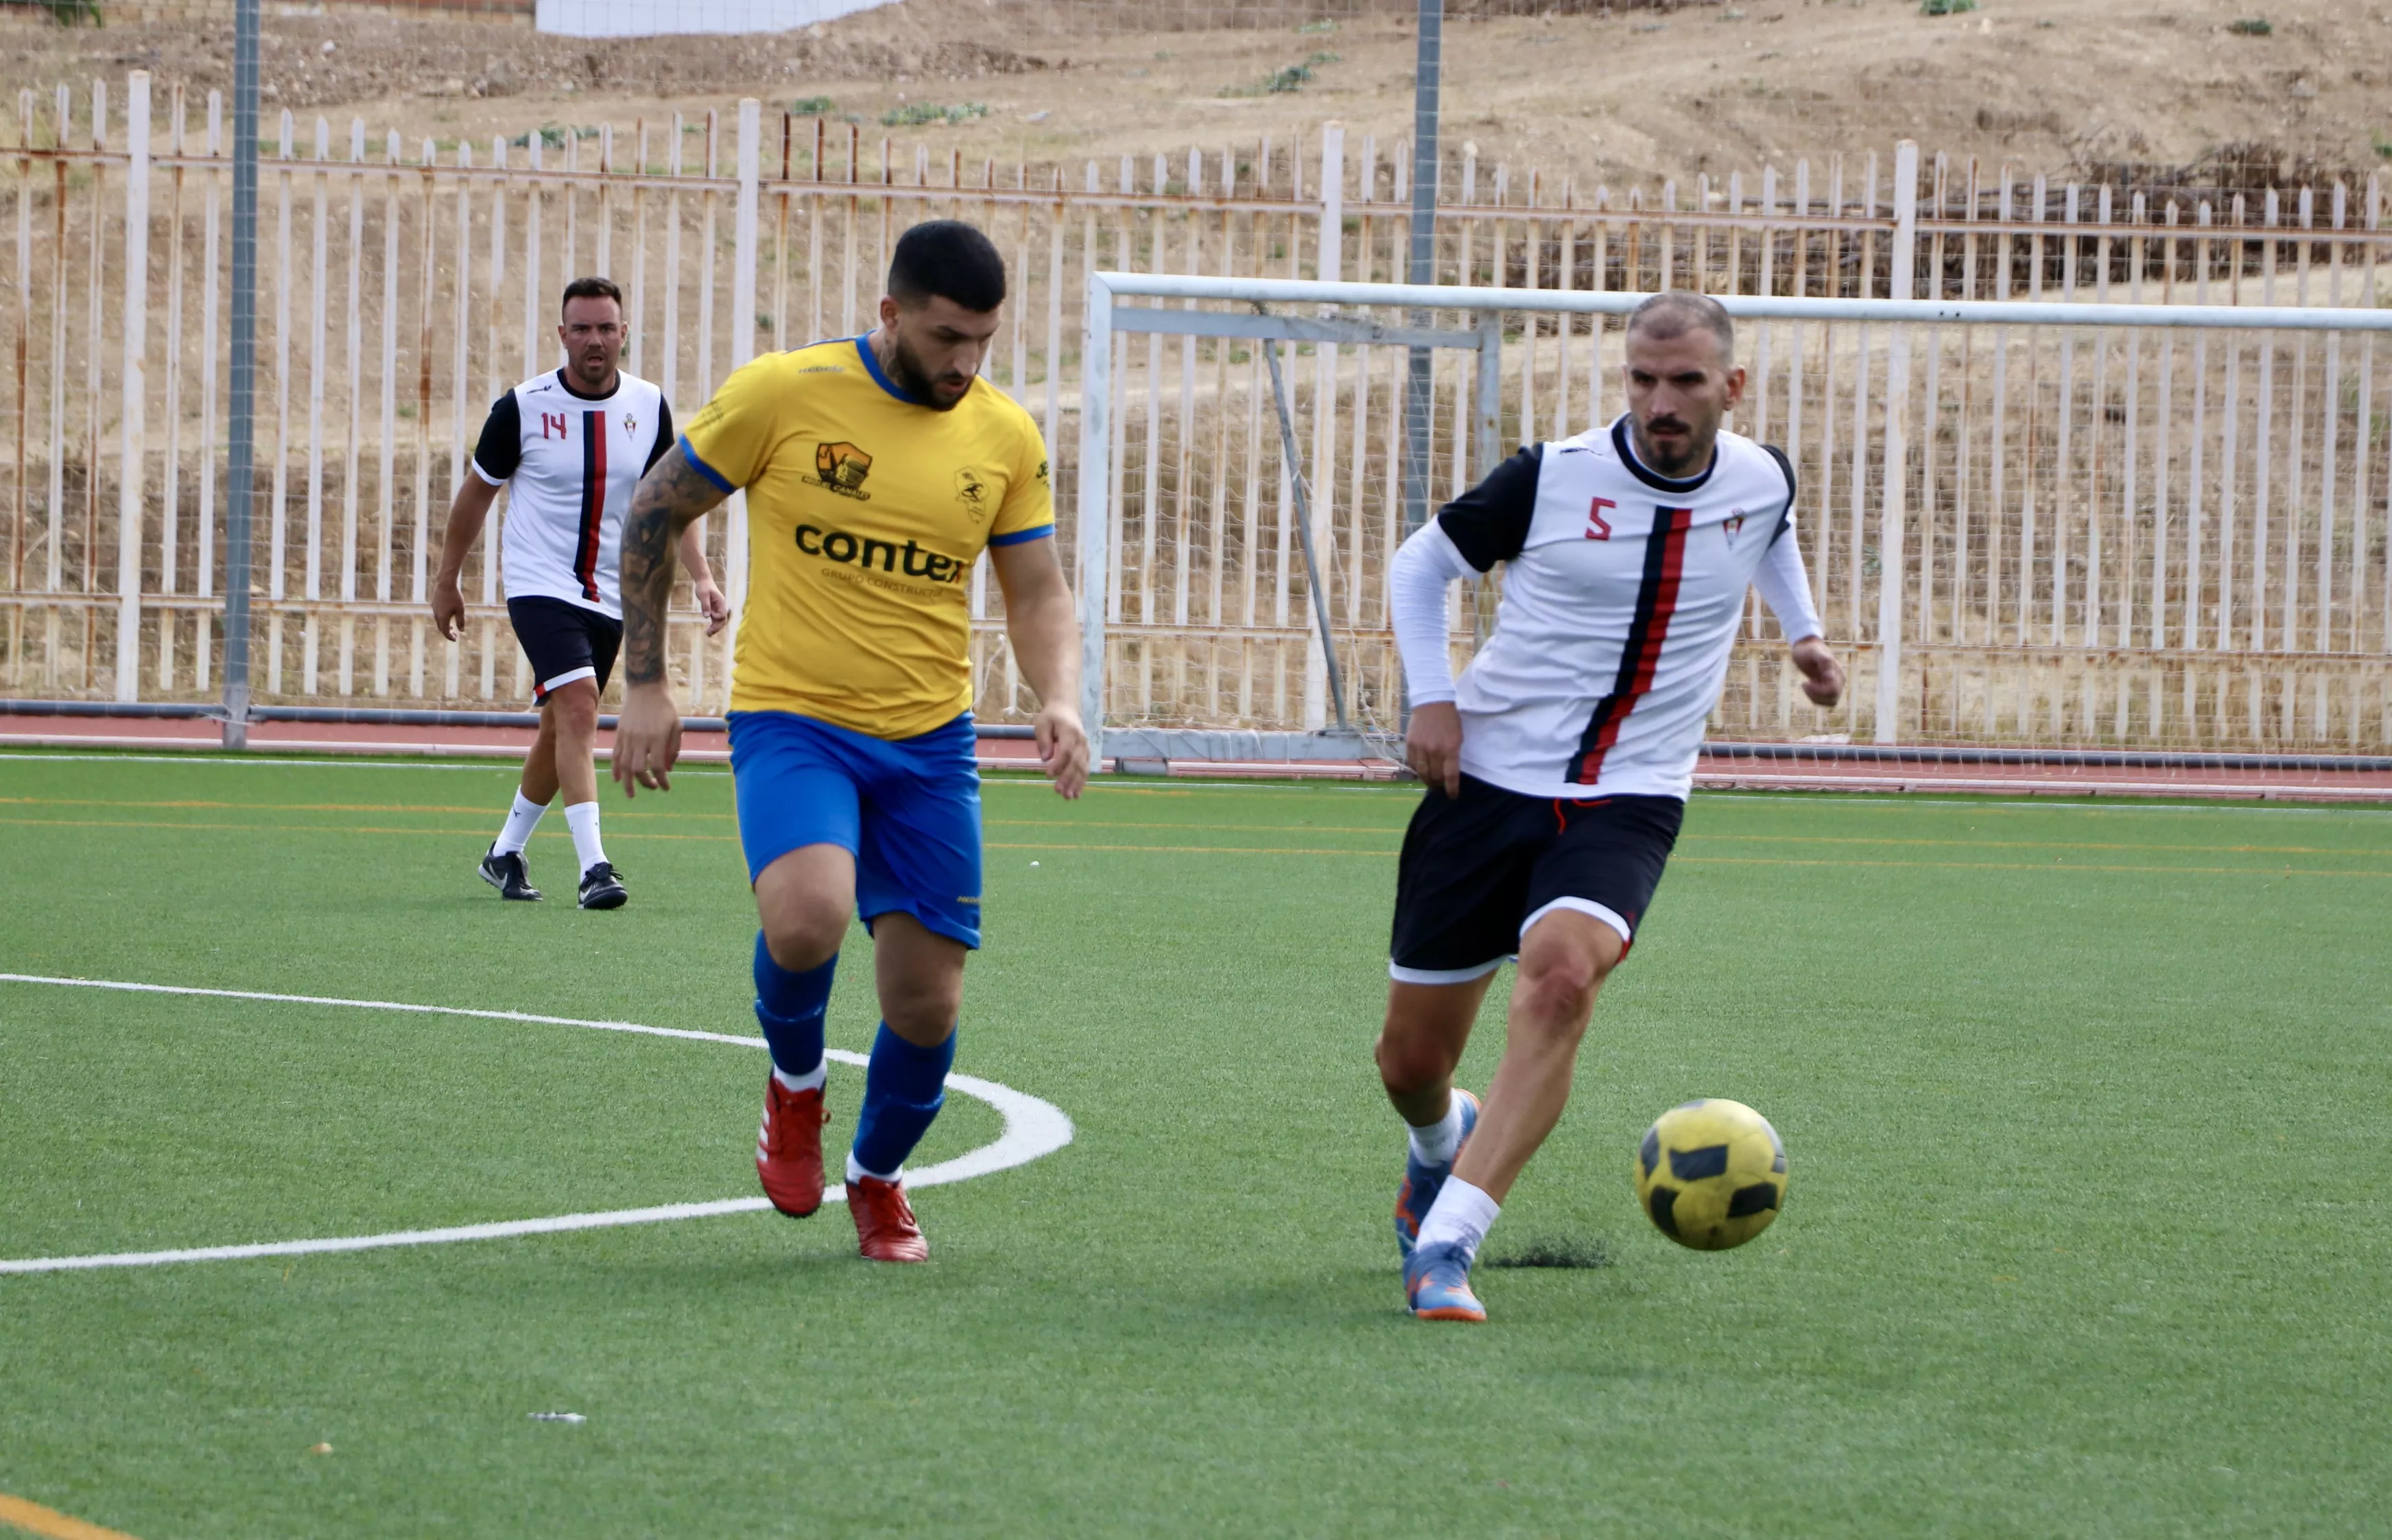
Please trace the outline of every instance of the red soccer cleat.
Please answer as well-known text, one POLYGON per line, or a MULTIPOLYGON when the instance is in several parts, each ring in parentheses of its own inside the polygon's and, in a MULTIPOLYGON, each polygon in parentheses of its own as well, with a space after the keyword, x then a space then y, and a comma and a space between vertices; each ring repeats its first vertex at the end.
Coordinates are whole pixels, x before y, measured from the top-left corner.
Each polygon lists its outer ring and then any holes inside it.
POLYGON ((860 1176, 846 1185, 847 1201, 858 1231, 860 1254, 867 1259, 894 1262, 920 1262, 928 1259, 929 1248, 901 1183, 860 1176))
POLYGON ((757 1167, 763 1190, 774 1207, 786 1216, 801 1218, 814 1214, 824 1200, 825 1180, 821 1131, 829 1119, 822 1088, 793 1093, 769 1074, 757 1148, 757 1167))

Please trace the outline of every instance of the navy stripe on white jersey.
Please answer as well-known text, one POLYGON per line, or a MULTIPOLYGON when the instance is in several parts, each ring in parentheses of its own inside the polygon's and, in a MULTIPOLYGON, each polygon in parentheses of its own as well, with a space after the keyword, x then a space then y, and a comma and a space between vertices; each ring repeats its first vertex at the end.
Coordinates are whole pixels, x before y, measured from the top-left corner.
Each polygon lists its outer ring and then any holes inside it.
POLYGON ((1759 578, 1790 640, 1818 632, 1792 536, 1793 472, 1778 450, 1722 431, 1710 467, 1691 479, 1664 478, 1637 460, 1625 416, 1602 429, 1523 449, 1406 543, 1390 579, 1413 703, 1451 698, 1462 717, 1462 769, 1475 777, 1526 795, 1574 799, 1619 794, 1685 796, 1710 713, 1716 706, 1749 589, 1759 578), (1495 630, 1457 682, 1446 683, 1442 604, 1421 621, 1425 601, 1441 597, 1446 580, 1488 569, 1506 563, 1495 630))
POLYGON ((560 369, 514 386, 494 403, 474 452, 473 469, 488 485, 511 487, 500 543, 503 594, 508 598, 544 596, 562 599, 619 620, 619 550, 622 523, 639 479, 675 440, 668 405, 655 385, 619 372, 614 390, 604 397, 585 397, 573 390, 560 369))

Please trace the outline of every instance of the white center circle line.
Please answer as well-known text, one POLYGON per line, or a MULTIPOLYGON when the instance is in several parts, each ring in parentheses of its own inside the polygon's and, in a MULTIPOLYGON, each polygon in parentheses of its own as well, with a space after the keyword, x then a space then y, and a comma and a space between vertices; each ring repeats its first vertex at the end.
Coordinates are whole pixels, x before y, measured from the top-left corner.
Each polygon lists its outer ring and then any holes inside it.
MULTIPOLYGON (((380 1233, 152 1251, 0 1259, 0 1274, 76 1271, 306 1255, 452 1243, 688 1220, 768 1209, 769 1200, 758 1196, 380 1233)), ((1027 1164, 1071 1143, 1074 1131, 1069 1116, 1052 1103, 994 1081, 951 1072, 946 1087, 991 1105, 1004 1121, 1003 1131, 989 1144, 905 1176, 909 1190, 956 1182, 1027 1164)), ((762 1038, 544 1014, 313 996, 0 972, 0 984, 33 985, 348 1008, 558 1025, 762 1048, 762 1038)), ((864 1065, 866 1056, 833 1048, 826 1055, 844 1064, 864 1065)), ((843 1187, 835 1183, 826 1189, 826 1202, 844 1201, 843 1187)))

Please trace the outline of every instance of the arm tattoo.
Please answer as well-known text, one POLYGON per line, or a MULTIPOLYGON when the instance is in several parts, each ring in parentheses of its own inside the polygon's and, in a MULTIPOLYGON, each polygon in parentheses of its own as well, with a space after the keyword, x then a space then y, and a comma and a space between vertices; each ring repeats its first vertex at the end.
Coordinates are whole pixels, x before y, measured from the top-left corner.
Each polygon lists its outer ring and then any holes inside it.
POLYGON ((655 684, 665 679, 665 619, 675 566, 674 544, 681 531, 722 500, 722 493, 677 450, 669 452, 640 480, 625 522, 620 555, 624 669, 627 685, 655 684))

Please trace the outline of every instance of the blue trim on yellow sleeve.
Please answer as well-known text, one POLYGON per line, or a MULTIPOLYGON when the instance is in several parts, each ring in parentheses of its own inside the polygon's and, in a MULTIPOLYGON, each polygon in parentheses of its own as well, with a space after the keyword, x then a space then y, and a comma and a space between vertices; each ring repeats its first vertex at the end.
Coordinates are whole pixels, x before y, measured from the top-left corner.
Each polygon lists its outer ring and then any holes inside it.
POLYGON ((1008 546, 1039 539, 1052 537, 1056 532, 1056 526, 1051 523, 1037 528, 998 535, 992 535, 987 543, 992 546, 1008 546))
POLYGON ((890 396, 905 404, 918 405, 925 404, 899 387, 883 372, 870 346, 866 336, 858 336, 852 340, 861 359, 872 379, 890 396))
POLYGON ((691 466, 726 494, 734 492, 738 489, 706 463, 694 449, 685 433, 679 440, 679 447, 691 466))

